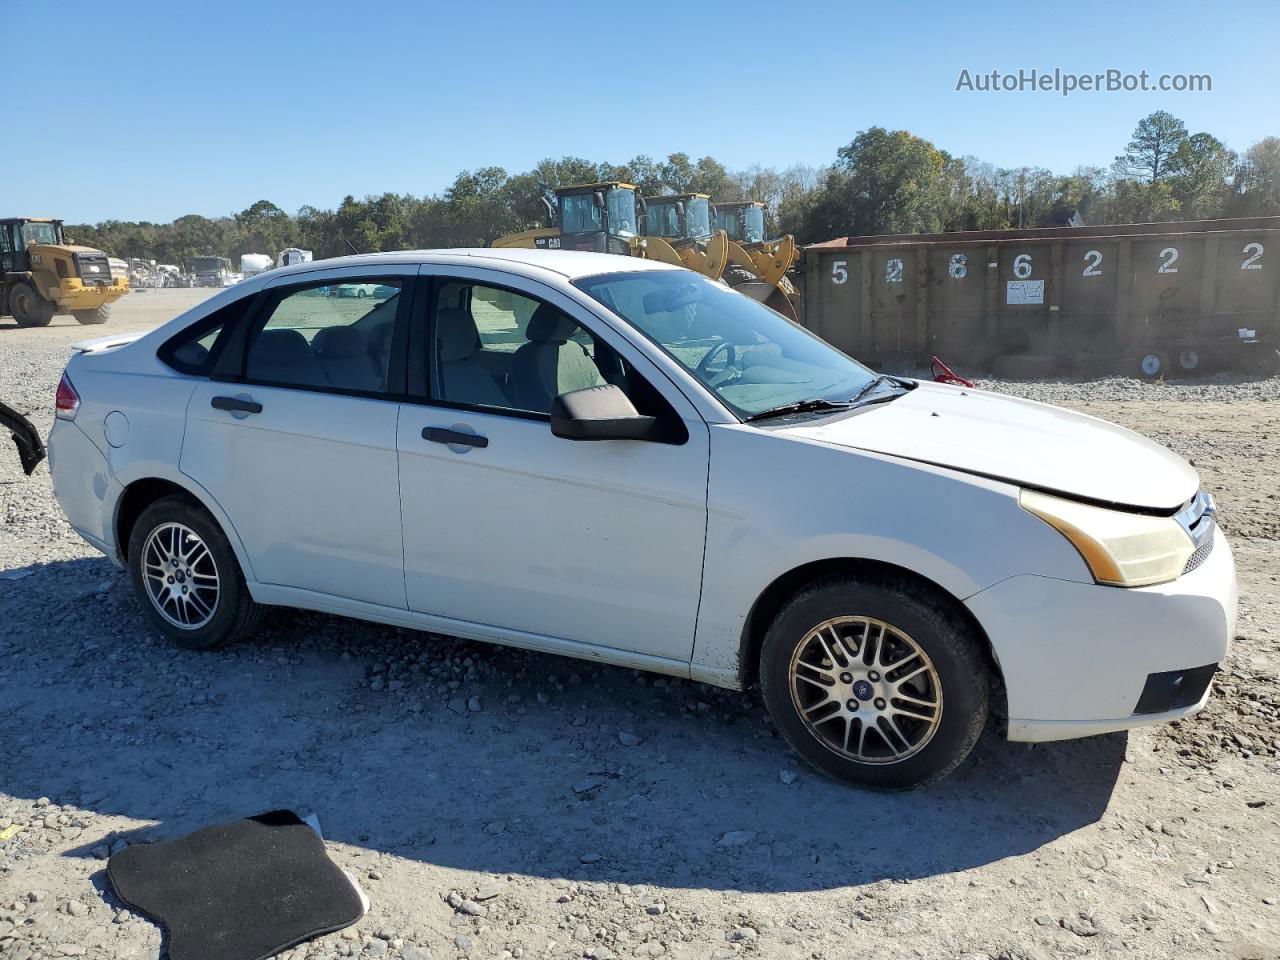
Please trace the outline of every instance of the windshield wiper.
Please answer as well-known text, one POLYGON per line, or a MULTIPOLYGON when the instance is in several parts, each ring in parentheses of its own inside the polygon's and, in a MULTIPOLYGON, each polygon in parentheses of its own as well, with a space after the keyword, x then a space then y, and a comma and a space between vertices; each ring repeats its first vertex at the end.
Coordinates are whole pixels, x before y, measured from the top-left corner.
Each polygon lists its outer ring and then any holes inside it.
POLYGON ((750 422, 797 413, 816 411, 846 409, 851 405, 851 401, 833 401, 820 398, 815 398, 786 404, 748 416, 744 422, 750 422))
POLYGON ((879 386, 889 384, 899 387, 903 389, 908 389, 905 384, 895 378, 881 374, 860 388, 848 402, 851 405, 856 404, 879 386))

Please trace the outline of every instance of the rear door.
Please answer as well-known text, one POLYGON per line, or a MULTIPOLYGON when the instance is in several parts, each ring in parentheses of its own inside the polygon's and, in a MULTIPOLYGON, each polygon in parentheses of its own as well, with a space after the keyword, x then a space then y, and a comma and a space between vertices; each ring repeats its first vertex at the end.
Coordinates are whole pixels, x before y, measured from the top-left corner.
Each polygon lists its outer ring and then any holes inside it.
POLYGON ((322 271, 276 278, 260 296, 249 317, 218 350, 215 378, 198 385, 189 406, 180 468, 209 491, 228 514, 248 552, 254 576, 259 582, 398 608, 405 608, 396 436, 398 396, 403 394, 403 340, 416 265, 322 271))

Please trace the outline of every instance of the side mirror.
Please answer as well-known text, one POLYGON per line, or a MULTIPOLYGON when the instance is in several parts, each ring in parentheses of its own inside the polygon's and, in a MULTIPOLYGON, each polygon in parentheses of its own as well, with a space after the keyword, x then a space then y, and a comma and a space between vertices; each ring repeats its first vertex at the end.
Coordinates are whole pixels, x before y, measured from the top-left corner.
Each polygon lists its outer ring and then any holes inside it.
POLYGON ((658 440, 658 418, 639 414, 625 393, 615 385, 609 384, 562 393, 553 400, 550 415, 551 431, 556 437, 573 440, 658 440))

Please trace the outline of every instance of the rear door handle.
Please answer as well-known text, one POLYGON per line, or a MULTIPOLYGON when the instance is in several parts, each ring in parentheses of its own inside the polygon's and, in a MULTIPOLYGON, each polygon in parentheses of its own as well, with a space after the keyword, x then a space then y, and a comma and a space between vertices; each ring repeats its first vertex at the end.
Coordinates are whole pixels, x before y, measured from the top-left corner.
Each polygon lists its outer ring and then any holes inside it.
POLYGON ((262 413, 263 405, 257 402, 236 397, 222 396, 214 396, 211 401, 211 405, 214 409, 251 414, 262 413))
POLYGON ((422 437, 430 442, 452 445, 461 445, 480 448, 488 447, 488 437, 437 427, 427 427, 422 430, 422 437))

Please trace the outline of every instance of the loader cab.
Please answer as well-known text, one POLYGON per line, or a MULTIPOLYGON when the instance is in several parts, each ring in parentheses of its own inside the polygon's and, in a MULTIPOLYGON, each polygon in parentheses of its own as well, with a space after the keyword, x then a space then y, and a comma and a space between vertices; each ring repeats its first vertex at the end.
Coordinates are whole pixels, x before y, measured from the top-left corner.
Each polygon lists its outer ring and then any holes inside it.
POLYGON ((729 239, 740 244, 752 244, 763 243, 766 237, 765 228, 764 204, 756 201, 718 203, 714 208, 714 220, 716 229, 723 229, 728 235, 729 239))
POLYGON ((645 198, 645 235, 663 238, 674 244, 684 241, 707 240, 713 235, 709 195, 692 193, 688 194, 645 198))
POLYGON ((28 249, 33 246, 64 246, 63 223, 58 220, 12 218, 0 220, 0 267, 5 272, 28 272, 31 268, 28 249))
POLYGON ((563 188, 556 191, 560 236, 539 239, 538 246, 557 246, 562 249, 627 254, 631 252, 631 240, 637 236, 638 212, 637 190, 633 185, 614 181, 563 188))

